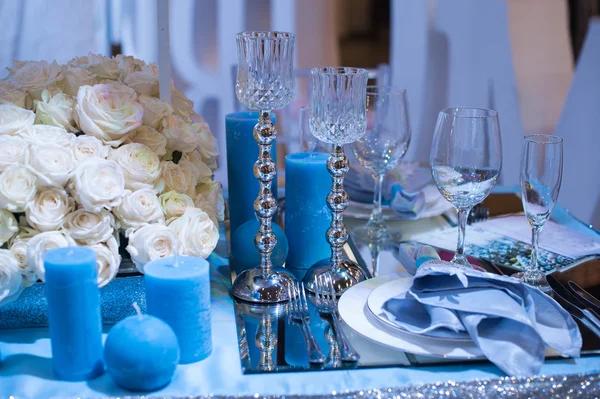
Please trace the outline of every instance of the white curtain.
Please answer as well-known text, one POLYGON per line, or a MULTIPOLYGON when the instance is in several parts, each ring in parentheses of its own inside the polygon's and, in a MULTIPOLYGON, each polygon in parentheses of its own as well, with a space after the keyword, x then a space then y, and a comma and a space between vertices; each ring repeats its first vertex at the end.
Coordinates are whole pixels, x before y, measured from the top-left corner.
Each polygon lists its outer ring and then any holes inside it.
POLYGON ((0 2, 0 26, 2 30, 0 37, 0 79, 6 75, 5 67, 12 66, 12 60, 56 60, 60 63, 64 63, 77 56, 86 54, 90 51, 97 53, 110 54, 107 25, 107 0, 88 0, 84 1, 76 0, 22 0, 14 1, 6 0, 0 2))

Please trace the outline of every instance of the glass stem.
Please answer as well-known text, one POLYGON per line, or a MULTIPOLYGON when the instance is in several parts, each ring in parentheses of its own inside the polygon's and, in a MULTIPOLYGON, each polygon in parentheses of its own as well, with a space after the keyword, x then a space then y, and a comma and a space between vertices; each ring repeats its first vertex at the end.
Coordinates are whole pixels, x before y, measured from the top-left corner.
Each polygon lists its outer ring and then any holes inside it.
POLYGON ((369 225, 374 227, 379 225, 383 221, 382 206, 382 193, 383 187, 384 175, 380 175, 375 178, 374 192, 373 209, 370 218, 369 225))
POLYGON ((464 256, 465 234, 467 221, 470 209, 459 209, 458 212, 458 237, 456 255, 461 257, 465 257, 464 256))
POLYGON ((538 267, 538 260, 539 242, 540 228, 536 227, 532 227, 532 251, 531 260, 528 268, 526 274, 526 278, 532 280, 537 273, 539 272, 538 267))

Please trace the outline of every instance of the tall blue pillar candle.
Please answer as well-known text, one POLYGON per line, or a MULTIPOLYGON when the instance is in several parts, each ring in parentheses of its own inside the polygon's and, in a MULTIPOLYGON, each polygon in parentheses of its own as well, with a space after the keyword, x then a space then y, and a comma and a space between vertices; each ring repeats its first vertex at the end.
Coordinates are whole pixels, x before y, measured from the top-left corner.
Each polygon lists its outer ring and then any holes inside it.
POLYGON ((179 256, 176 261, 174 257, 162 258, 148 263, 144 266, 147 312, 165 322, 174 330, 180 349, 180 364, 186 364, 196 362, 204 359, 210 355, 212 348, 210 309, 210 287, 209 264, 206 260, 196 257, 179 256))
POLYGON ((96 255, 94 251, 85 247, 70 247, 51 250, 44 254, 45 285, 48 308, 48 315, 54 373, 59 379, 69 381, 81 381, 95 378, 104 372, 102 337, 102 327, 99 290, 97 284, 97 272, 96 255))
MULTIPOLYGON (((230 223, 230 233, 234 234, 238 227, 247 221, 255 219, 254 202, 259 193, 259 183, 253 172, 254 165, 258 158, 258 145, 253 134, 254 127, 258 122, 259 112, 237 112, 226 115, 226 135, 228 182, 228 199, 230 223)), ((273 195, 277 201, 277 179, 273 179, 272 186, 273 195)), ((273 160, 277 164, 276 152, 274 148, 272 154, 273 160)), ((276 119, 272 113, 273 123, 277 124, 276 119)))
POLYGON ((309 268, 316 262, 331 255, 331 250, 326 238, 326 234, 331 222, 331 213, 327 205, 327 197, 331 189, 332 180, 327 168, 329 154, 323 153, 310 152, 290 154, 286 158, 286 197, 285 220, 285 232, 288 239, 289 250, 285 268, 292 270, 304 270, 309 268))

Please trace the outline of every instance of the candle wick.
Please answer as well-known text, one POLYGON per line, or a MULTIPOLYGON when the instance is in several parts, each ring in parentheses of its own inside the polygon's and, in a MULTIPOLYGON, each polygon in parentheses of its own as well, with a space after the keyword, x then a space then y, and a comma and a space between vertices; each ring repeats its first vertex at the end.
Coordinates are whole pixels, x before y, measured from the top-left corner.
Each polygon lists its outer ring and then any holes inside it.
POLYGON ((142 318, 142 313, 140 308, 137 302, 134 302, 132 305, 135 310, 137 314, 140 319, 142 318))

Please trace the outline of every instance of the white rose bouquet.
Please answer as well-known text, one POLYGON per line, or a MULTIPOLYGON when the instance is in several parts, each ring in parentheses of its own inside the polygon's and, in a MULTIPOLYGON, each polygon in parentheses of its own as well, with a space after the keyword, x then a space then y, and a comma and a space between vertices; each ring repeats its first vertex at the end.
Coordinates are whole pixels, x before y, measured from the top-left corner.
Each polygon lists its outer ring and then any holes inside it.
POLYGON ((43 253, 49 249, 76 245, 89 247, 97 253, 98 284, 101 288, 117 276, 123 255, 127 253, 138 270, 143 272, 146 262, 175 254, 208 257, 216 246, 219 236, 218 224, 224 217, 221 184, 213 180, 218 151, 214 137, 205 121, 193 111, 193 103, 175 89, 172 104, 159 100, 158 66, 125 56, 107 57, 89 54, 74 59, 65 65, 43 61, 15 62, 6 79, 0 81, 0 306, 17 298, 23 289, 44 278, 43 253))

